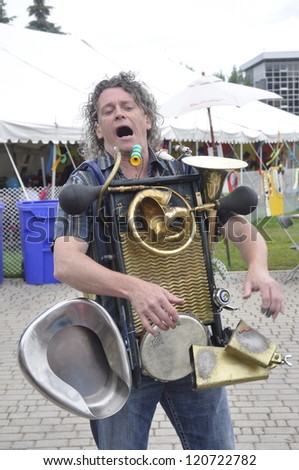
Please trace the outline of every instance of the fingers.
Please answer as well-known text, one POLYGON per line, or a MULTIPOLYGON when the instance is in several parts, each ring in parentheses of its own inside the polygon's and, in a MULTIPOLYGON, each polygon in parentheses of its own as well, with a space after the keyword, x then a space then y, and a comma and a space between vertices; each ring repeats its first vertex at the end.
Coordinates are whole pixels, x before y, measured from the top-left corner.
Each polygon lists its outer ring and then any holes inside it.
MULTIPOLYGON (((166 332, 169 328, 174 329, 176 326, 176 322, 173 317, 167 314, 166 313, 162 308, 159 314, 152 312, 149 314, 148 318, 145 317, 141 318, 141 321, 143 326, 147 331, 156 336, 158 332, 156 327, 166 332)), ((179 318, 178 314, 177 317, 179 318)))
POLYGON ((174 295, 168 291, 166 290, 164 290, 165 295, 168 300, 171 304, 182 305, 184 301, 183 299, 174 295))
POLYGON ((261 313, 275 320, 280 313, 283 313, 284 309, 284 302, 282 293, 280 287, 279 283, 272 278, 267 276, 262 279, 257 280, 256 276, 253 282, 250 278, 245 280, 243 290, 243 298, 247 299, 251 296, 252 292, 260 291, 261 299, 261 313))
POLYGON ((163 306, 156 306, 145 313, 139 313, 143 327, 152 334, 157 335, 157 329, 153 328, 155 326, 164 331, 166 331, 170 328, 174 329, 178 320, 179 320, 179 315, 175 308, 170 304, 167 311, 163 306))
POLYGON ((243 298, 246 299, 250 298, 252 292, 256 292, 260 290, 262 293, 263 287, 262 283, 253 283, 250 277, 246 277, 243 287, 243 298))
POLYGON ((157 335, 157 328, 153 328, 155 326, 162 330, 166 331, 170 328, 175 328, 176 324, 179 319, 179 315, 173 303, 182 304, 184 300, 172 294, 168 290, 155 286, 151 286, 152 288, 151 292, 147 292, 147 295, 138 298, 135 304, 135 308, 140 318, 143 327, 152 334, 157 335))
POLYGON ((270 316, 274 321, 278 316, 279 314, 284 312, 284 302, 280 299, 274 300, 276 299, 271 299, 271 300, 268 307, 264 307, 262 303, 261 312, 261 313, 265 315, 269 318, 270 316))
POLYGON ((270 316, 274 321, 278 315, 284 311, 284 303, 282 294, 279 285, 274 280, 265 286, 266 287, 261 288, 261 302, 262 300, 261 309, 261 313, 265 315, 269 318, 270 316))
POLYGON ((273 316, 272 315, 272 310, 271 312, 270 308, 261 307, 261 313, 263 314, 267 317, 273 316))

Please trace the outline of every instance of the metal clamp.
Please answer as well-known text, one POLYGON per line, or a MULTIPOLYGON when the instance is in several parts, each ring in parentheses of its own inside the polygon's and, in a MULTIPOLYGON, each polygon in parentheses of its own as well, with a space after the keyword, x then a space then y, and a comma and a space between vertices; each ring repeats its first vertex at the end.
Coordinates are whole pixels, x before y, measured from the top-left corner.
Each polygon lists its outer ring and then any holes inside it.
POLYGON ((274 367, 278 364, 285 364, 289 366, 290 367, 292 367, 293 364, 288 360, 292 358, 292 355, 290 354, 283 355, 279 353, 275 353, 271 359, 271 365, 273 364, 272 368, 273 367, 274 367))

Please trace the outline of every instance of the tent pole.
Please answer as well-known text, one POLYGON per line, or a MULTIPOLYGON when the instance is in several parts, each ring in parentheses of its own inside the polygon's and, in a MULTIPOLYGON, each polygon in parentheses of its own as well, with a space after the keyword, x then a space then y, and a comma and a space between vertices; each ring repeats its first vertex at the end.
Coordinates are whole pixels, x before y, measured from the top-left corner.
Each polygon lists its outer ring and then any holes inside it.
POLYGON ((51 198, 53 201, 55 193, 56 177, 56 153, 57 151, 56 144, 52 143, 52 175, 51 194, 51 198))
POLYGON ((68 156, 72 164, 74 169, 76 169, 76 165, 74 161, 70 151, 67 145, 68 144, 64 144, 67 151, 68 156))
POLYGON ((43 187, 46 187, 46 180, 45 165, 44 158, 45 157, 41 156, 41 167, 42 173, 43 187))
MULTIPOLYGON (((259 154, 260 162, 260 171, 262 171, 263 167, 263 143, 261 142, 259 154)), ((266 165, 265 168, 266 170, 266 165)))
MULTIPOLYGON (((240 157, 243 162, 243 142, 241 142, 240 147, 240 157)), ((240 172, 240 183, 242 186, 243 182, 243 170, 241 167, 240 172)))
POLYGON ((214 153, 215 145, 214 134, 212 122, 211 113, 211 109, 209 108, 207 108, 208 115, 210 128, 211 140, 213 151, 214 153))
POLYGON ((24 194, 27 200, 31 200, 30 199, 28 196, 27 191, 22 180, 17 168, 14 161, 12 156, 5 142, 4 145, 9 158, 11 162, 17 177, 21 187, 22 187, 24 194))

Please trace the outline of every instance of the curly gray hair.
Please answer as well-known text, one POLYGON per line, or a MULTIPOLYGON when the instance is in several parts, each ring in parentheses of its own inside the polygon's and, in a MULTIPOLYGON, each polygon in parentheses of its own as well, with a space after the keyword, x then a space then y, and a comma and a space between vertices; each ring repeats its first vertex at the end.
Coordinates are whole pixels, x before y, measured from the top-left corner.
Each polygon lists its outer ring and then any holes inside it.
POLYGON ((93 92, 89 94, 87 103, 82 107, 84 124, 83 131, 83 139, 81 143, 80 153, 83 153, 85 159, 94 158, 100 151, 104 149, 104 140, 96 138, 95 125, 98 119, 97 111, 97 105, 99 97, 104 90, 109 88, 120 87, 132 95, 137 105, 141 107, 150 120, 152 124, 151 128, 147 132, 148 143, 154 150, 158 149, 161 142, 160 135, 159 126, 163 119, 159 113, 156 101, 154 97, 143 82, 137 81, 135 73, 131 72, 121 72, 113 77, 104 79, 97 84, 93 92))

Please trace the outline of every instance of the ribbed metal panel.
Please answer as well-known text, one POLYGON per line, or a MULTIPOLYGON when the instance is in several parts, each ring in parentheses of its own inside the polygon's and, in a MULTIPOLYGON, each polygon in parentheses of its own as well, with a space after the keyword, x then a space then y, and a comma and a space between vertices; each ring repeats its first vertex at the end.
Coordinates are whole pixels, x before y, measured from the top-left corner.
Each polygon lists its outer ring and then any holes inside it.
MULTIPOLYGON (((121 233, 121 244, 123 252, 125 270, 126 274, 132 275, 151 282, 161 285, 180 297, 184 298, 184 304, 176 307, 179 313, 190 313, 205 324, 210 324, 213 320, 211 301, 208 281, 204 257, 200 235, 197 233, 194 239, 189 246, 182 251, 174 255, 166 255, 159 256, 148 251, 134 240, 130 240, 128 233, 121 233)), ((138 334, 141 334, 143 328, 137 314, 133 311, 134 324, 138 334)), ((164 242, 161 246, 157 241, 154 248, 160 248, 164 250, 169 250, 174 248, 172 244, 164 242)))

